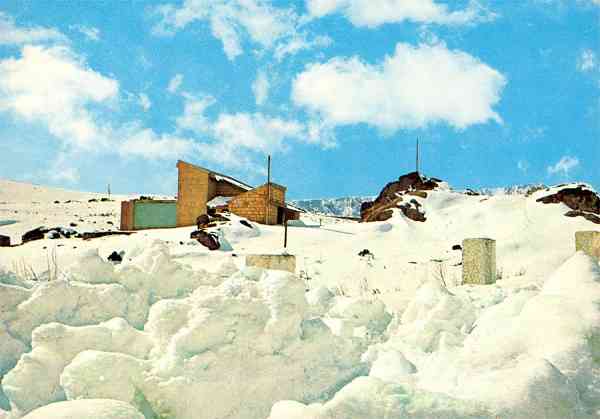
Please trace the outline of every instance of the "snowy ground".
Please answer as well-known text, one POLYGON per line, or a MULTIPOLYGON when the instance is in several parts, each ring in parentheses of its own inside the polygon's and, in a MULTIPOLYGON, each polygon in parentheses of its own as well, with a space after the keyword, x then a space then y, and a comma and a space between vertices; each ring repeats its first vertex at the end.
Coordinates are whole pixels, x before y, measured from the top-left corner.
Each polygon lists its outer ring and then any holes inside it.
MULTIPOLYGON (((70 239, 42 240, 0 250, 0 366, 0 419, 59 417, 57 412, 77 411, 77 418, 144 418, 149 419, 258 418, 281 419, 304 418, 600 418, 600 266, 590 258, 574 252, 574 231, 600 229, 582 218, 565 218, 566 206, 537 204, 536 199, 551 192, 540 191, 529 197, 522 195, 469 196, 446 189, 430 193, 422 202, 428 221, 420 224, 398 214, 387 222, 365 224, 309 215, 288 231, 288 252, 297 256, 297 275, 244 268, 244 254, 282 252, 283 228, 278 226, 243 226, 235 216, 220 232, 234 250, 211 252, 188 238, 193 228, 154 230, 90 240, 70 239), (497 240, 497 263, 501 279, 493 286, 461 286, 461 252, 451 248, 467 237, 490 237, 497 240), (114 266, 105 259, 113 251, 125 251, 124 263, 114 266), (94 399, 88 403, 70 402, 42 407, 54 402, 94 399), (33 277, 54 279, 35 283, 26 280, 33 277), (367 248, 374 257, 357 256, 367 248)), ((24 231, 41 225, 68 227, 72 221, 80 231, 118 228, 119 196, 112 202, 87 202, 103 196, 58 190, 2 181, 0 185, 0 233, 17 240, 24 231)))

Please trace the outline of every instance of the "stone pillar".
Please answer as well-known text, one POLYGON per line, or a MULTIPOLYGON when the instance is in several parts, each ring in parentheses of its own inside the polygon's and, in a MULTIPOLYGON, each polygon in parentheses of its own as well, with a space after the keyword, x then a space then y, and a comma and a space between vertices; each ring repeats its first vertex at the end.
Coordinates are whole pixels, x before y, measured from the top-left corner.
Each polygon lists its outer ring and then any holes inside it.
POLYGON ((473 238, 463 240, 462 246, 463 250, 463 276, 462 274, 463 284, 478 284, 482 285, 495 283, 496 279, 496 241, 488 238, 473 238))
POLYGON ((588 255, 600 261, 600 231, 579 231, 575 233, 575 243, 576 251, 582 251, 588 255))
POLYGON ((259 254, 255 255, 246 255, 246 266, 252 266, 259 267, 264 269, 281 270, 295 273, 296 265, 296 259, 294 255, 284 255, 286 254, 278 255, 259 254))

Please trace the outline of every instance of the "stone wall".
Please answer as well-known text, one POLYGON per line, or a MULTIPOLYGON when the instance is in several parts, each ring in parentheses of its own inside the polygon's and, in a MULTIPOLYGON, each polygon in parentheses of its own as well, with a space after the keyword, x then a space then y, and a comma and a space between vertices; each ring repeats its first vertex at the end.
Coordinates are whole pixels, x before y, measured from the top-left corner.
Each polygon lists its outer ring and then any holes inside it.
POLYGON ((235 214, 255 222, 271 225, 277 224, 278 206, 279 202, 282 206, 285 201, 285 188, 271 183, 271 200, 268 204, 268 188, 266 184, 232 198, 228 205, 231 212, 235 214))
POLYGON ((463 284, 478 284, 482 285, 495 283, 496 279, 496 241, 488 238, 473 238, 463 240, 462 246, 463 252, 462 269, 463 267, 463 284))
POLYGON ((588 255, 594 257, 595 259, 600 261, 600 231, 579 231, 575 233, 575 237, 576 251, 582 251, 588 255))
POLYGON ((291 255, 246 255, 246 265, 249 266, 259 267, 265 269, 281 270, 290 272, 295 273, 296 264, 296 260, 295 256, 291 255))
POLYGON ((178 179, 177 214, 177 226, 186 226, 195 225, 197 217, 206 213, 207 207, 210 180, 208 172, 185 162, 179 161, 177 164, 179 174, 178 179))

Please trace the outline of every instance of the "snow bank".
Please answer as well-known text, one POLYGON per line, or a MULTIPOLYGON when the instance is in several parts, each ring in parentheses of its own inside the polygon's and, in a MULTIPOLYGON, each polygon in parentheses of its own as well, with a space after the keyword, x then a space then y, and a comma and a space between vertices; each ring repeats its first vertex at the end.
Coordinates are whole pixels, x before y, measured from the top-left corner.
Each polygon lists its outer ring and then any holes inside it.
POLYGON ((107 419, 144 419, 144 416, 131 406, 125 403, 112 400, 97 399, 95 400, 84 400, 70 401, 54 403, 39 409, 27 415, 24 419, 107 419))
MULTIPOLYGON (((80 352, 91 349, 117 352, 131 355, 141 359, 147 357, 152 346, 152 342, 146 334, 130 327, 124 319, 115 319, 94 326, 72 327, 57 323, 46 324, 37 328, 33 334, 31 352, 24 354, 15 367, 2 378, 2 386, 13 410, 22 413, 26 413, 36 408, 52 402, 64 400, 65 396, 63 389, 60 385, 60 376, 64 369, 75 357, 80 352)), ((108 370, 106 374, 114 374, 108 370)))
POLYGON ((289 401, 278 402, 272 408, 270 419, 299 418, 328 419, 333 417, 354 418, 377 417, 437 417, 586 418, 600 413, 600 269, 598 263, 582 253, 577 253, 562 265, 545 283, 541 289, 530 286, 501 291, 494 287, 474 286, 457 287, 450 292, 432 281, 421 287, 397 323, 390 326, 390 338, 385 342, 371 346, 362 358, 370 367, 369 377, 359 377, 339 391, 333 399, 324 404, 306 404, 289 401))
MULTIPOLYGON (((45 406, 66 400, 109 399, 126 403, 147 417, 169 417, 181 419, 266 417, 273 403, 281 399, 295 399, 308 403, 327 400, 341 386, 367 371, 361 357, 365 343, 335 336, 320 318, 314 316, 305 297, 305 285, 292 274, 248 268, 238 271, 231 260, 224 262, 217 273, 196 272, 175 263, 164 245, 155 243, 145 250, 130 252, 129 257, 116 267, 102 259, 96 251, 87 252, 65 271, 65 279, 37 285, 33 290, 2 284, 10 298, 2 299, 4 322, 11 328, 4 333, 13 340, 2 340, 1 364, 6 373, 2 379, 2 387, 11 409, 10 419, 48 414, 45 406), (143 332, 131 326, 143 327, 143 332)), ((360 305, 345 304, 346 316, 365 311, 367 320, 360 318, 359 324, 368 324, 372 316, 381 317, 383 307, 376 303, 368 310, 360 305)), ((82 410, 81 417, 96 411, 93 403, 88 406, 82 401, 79 405, 61 404, 66 412, 82 410)))

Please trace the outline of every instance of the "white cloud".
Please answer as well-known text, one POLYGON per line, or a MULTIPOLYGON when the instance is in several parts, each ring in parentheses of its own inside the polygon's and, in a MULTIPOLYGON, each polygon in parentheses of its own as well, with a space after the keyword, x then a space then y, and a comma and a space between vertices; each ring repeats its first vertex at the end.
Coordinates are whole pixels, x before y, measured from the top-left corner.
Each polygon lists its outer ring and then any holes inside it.
POLYGON ((420 128, 432 123, 445 122, 459 129, 491 120, 501 123, 501 118, 492 108, 500 101, 500 95, 506 81, 501 73, 464 52, 448 50, 445 45, 420 45, 416 47, 399 42, 393 55, 385 57, 382 63, 373 65, 364 62, 358 58, 335 58, 323 64, 311 64, 293 80, 292 97, 294 103, 320 115, 328 125, 341 125, 366 123, 388 132, 404 128, 420 128))
POLYGON ((587 49, 583 49, 578 58, 577 65, 577 69, 582 72, 588 72, 592 71, 597 68, 597 59, 596 55, 593 50, 587 49))
POLYGON ((183 81, 183 75, 181 74, 176 74, 169 82, 167 89, 168 91, 169 92, 173 94, 177 92, 183 81))
POLYGON ((88 68, 82 60, 65 47, 57 46, 48 48, 39 46, 24 46, 20 58, 10 58, 0 61, 0 111, 7 111, 28 121, 41 122, 47 125, 50 133, 71 145, 82 148, 98 147, 106 142, 107 128, 99 124, 90 109, 93 105, 106 104, 117 98, 119 86, 117 81, 106 77, 88 68))
POLYGON ((85 36, 88 40, 93 41, 99 41, 100 39, 100 31, 98 28, 89 26, 82 25, 78 24, 79 25, 72 25, 71 24, 70 29, 75 30, 79 32, 85 36))
POLYGON ((356 26, 376 27, 383 24, 407 21, 430 24, 459 25, 494 19, 496 15, 483 8, 478 2, 472 1, 466 9, 451 11, 446 4, 437 3, 433 0, 306 0, 306 4, 309 14, 313 17, 321 17, 334 13, 342 13, 356 26))
POLYGON ((155 9, 160 18, 159 22, 153 29, 153 33, 157 35, 171 35, 176 32, 195 22, 207 22, 210 26, 213 36, 222 42, 225 54, 231 61, 244 52, 243 42, 247 39, 265 49, 276 48, 281 44, 289 46, 282 46, 281 58, 298 50, 318 46, 320 42, 306 41, 306 34, 298 34, 301 23, 301 19, 292 8, 274 7, 268 0, 185 0, 180 8, 170 4, 162 5, 155 9))
POLYGON ((570 156, 563 156, 556 164, 547 168, 548 174, 552 175, 556 174, 561 173, 565 176, 568 176, 571 170, 579 166, 580 163, 578 158, 570 156))
MULTIPOLYGON (((23 120, 45 125, 50 133, 60 141, 65 152, 79 152, 112 153, 116 151, 128 155, 156 159, 167 159, 193 152, 195 141, 166 135, 159 135, 135 122, 124 125, 111 125, 106 111, 119 101, 119 85, 116 80, 104 76, 89 68, 83 60, 66 47, 58 46, 53 47, 25 46, 19 58, 10 58, 0 61, 0 111, 8 112, 23 120)), ((60 180, 75 180, 77 171, 61 164, 53 168, 60 180)), ((143 92, 139 97, 140 105, 144 107, 150 106, 149 98, 143 92)))
POLYGON ((25 28, 16 26, 13 18, 5 13, 0 12, 0 45, 15 45, 32 44, 50 42, 66 42, 67 38, 59 31, 53 28, 37 27, 31 27, 25 28))
POLYGON ((144 111, 148 111, 151 107, 152 103, 147 94, 143 93, 139 94, 138 103, 141 106, 144 111))
POLYGON ((187 138, 183 138, 167 134, 163 135, 158 135, 152 130, 134 124, 125 129, 129 131, 125 137, 127 139, 121 143, 118 148, 119 153, 124 156, 137 157, 142 157, 149 160, 164 159, 177 159, 187 155, 192 155, 197 149, 197 144, 193 141, 187 138))
POLYGON ((333 40, 327 36, 317 36, 313 39, 308 39, 306 34, 300 34, 293 37, 286 42, 283 42, 278 45, 275 50, 274 55, 277 61, 282 61, 286 56, 295 54, 304 50, 309 50, 318 47, 326 47, 332 44, 333 40))
POLYGON ((256 103, 258 105, 263 105, 268 97, 270 85, 270 83, 264 71, 260 71, 252 85, 252 90, 254 94, 256 103))
POLYGON ((210 130, 210 122, 204 114, 206 109, 215 103, 215 99, 211 96, 202 96, 198 97, 185 92, 183 96, 185 99, 183 114, 176 119, 177 127, 181 130, 187 130, 198 133, 205 133, 210 130))

